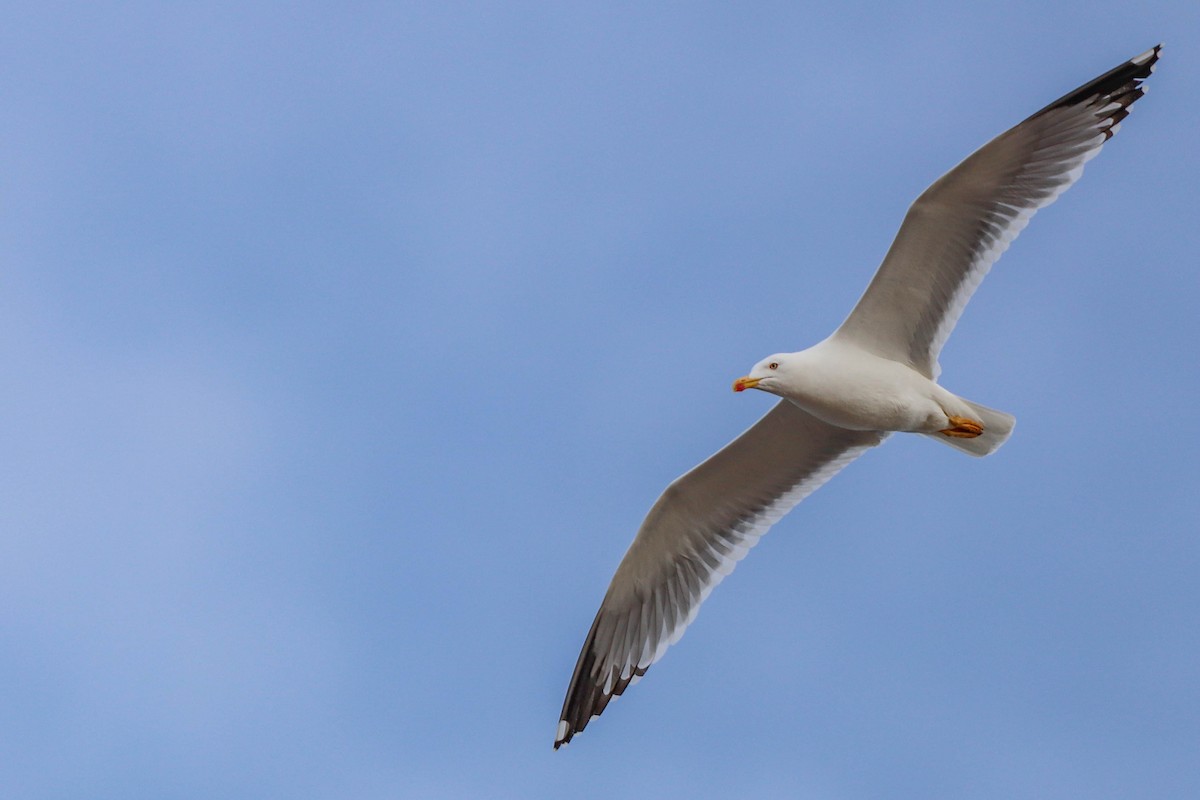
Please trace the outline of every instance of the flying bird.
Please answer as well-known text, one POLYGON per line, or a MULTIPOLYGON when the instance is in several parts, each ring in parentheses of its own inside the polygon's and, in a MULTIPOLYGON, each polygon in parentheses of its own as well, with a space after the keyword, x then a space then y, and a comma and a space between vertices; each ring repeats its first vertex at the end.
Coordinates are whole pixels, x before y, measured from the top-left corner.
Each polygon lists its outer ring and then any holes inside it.
POLYGON ((587 636, 570 682, 555 737, 555 749, 568 742, 678 640, 710 592, 774 523, 853 460, 897 431, 923 434, 977 457, 993 453, 1012 433, 1015 417, 952 394, 939 384, 939 352, 981 279, 1039 209, 1051 203, 1081 176, 1084 164, 1116 133, 1160 57, 1161 44, 1072 91, 983 146, 927 188, 911 206, 883 262, 853 311, 829 338, 803 351, 768 356, 732 385, 735 392, 754 388, 783 398, 767 414, 726 447, 670 484, 650 510, 616 571, 587 636))

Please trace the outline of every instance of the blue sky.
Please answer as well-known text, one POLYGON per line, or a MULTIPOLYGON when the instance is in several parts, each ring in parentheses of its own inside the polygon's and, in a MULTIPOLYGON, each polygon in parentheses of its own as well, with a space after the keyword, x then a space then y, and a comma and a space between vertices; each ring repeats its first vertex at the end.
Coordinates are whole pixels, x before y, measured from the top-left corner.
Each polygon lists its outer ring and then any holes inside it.
POLYGON ((1197 359, 1200 13, 1194 5, 1090 2, 803 6, 795 4, 9 4, 0 56, 0 359, 5 375, 0 412, 0 790, 6 797, 171 798, 787 797, 796 798, 1188 798, 1200 795, 1200 517, 1197 359), (810 345, 838 325, 873 273, 911 199, 981 143, 1070 89, 1164 39, 1167 47, 1148 94, 1075 188, 1036 218, 983 285, 942 355, 945 386, 1019 417, 1016 435, 996 456, 976 461, 916 437, 892 437, 785 518, 710 599, 682 642, 567 749, 551 752, 555 723, 577 651, 614 568, 660 489, 766 412, 770 397, 733 395, 728 384, 765 354, 810 345))

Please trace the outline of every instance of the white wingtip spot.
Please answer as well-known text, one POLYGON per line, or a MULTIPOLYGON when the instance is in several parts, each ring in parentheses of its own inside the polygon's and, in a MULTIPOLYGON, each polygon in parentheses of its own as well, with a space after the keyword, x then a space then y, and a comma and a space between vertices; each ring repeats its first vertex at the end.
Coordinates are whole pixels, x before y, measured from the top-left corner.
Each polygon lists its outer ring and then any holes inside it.
POLYGON ((1136 65, 1141 65, 1152 58, 1163 46, 1160 44, 1131 59, 1131 62, 1136 65))
POLYGON ((567 732, 568 724, 565 719, 559 721, 556 733, 556 742, 562 743, 563 742, 567 732))

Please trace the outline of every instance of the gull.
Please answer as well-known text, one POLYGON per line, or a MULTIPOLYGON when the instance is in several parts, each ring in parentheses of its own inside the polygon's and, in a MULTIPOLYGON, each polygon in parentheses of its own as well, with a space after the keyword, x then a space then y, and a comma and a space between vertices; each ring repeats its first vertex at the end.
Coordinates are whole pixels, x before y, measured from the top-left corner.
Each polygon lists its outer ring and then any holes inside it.
POLYGON ((769 355, 733 384, 734 391, 761 390, 783 398, 764 417, 716 454, 671 483, 650 510, 617 569, 585 641, 569 685, 555 736, 555 749, 568 742, 677 642, 710 592, 774 523, 858 456, 896 432, 921 433, 974 456, 988 456, 1004 443, 1016 424, 1013 416, 959 397, 939 385, 939 352, 977 286, 1037 210, 1051 203, 1080 177, 1084 166, 1117 131, 1160 57, 1160 44, 1074 90, 986 144, 931 185, 913 203, 879 269, 850 315, 830 337, 804 351, 769 355))

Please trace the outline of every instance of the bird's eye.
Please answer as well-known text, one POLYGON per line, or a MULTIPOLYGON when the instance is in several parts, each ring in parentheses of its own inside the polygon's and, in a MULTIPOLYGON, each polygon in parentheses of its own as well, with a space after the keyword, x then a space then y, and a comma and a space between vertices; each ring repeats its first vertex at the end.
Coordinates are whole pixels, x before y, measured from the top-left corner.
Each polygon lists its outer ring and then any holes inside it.
POLYGON ((768 368, 772 370, 776 370, 779 366, 779 362, 771 362, 768 366, 768 368))

